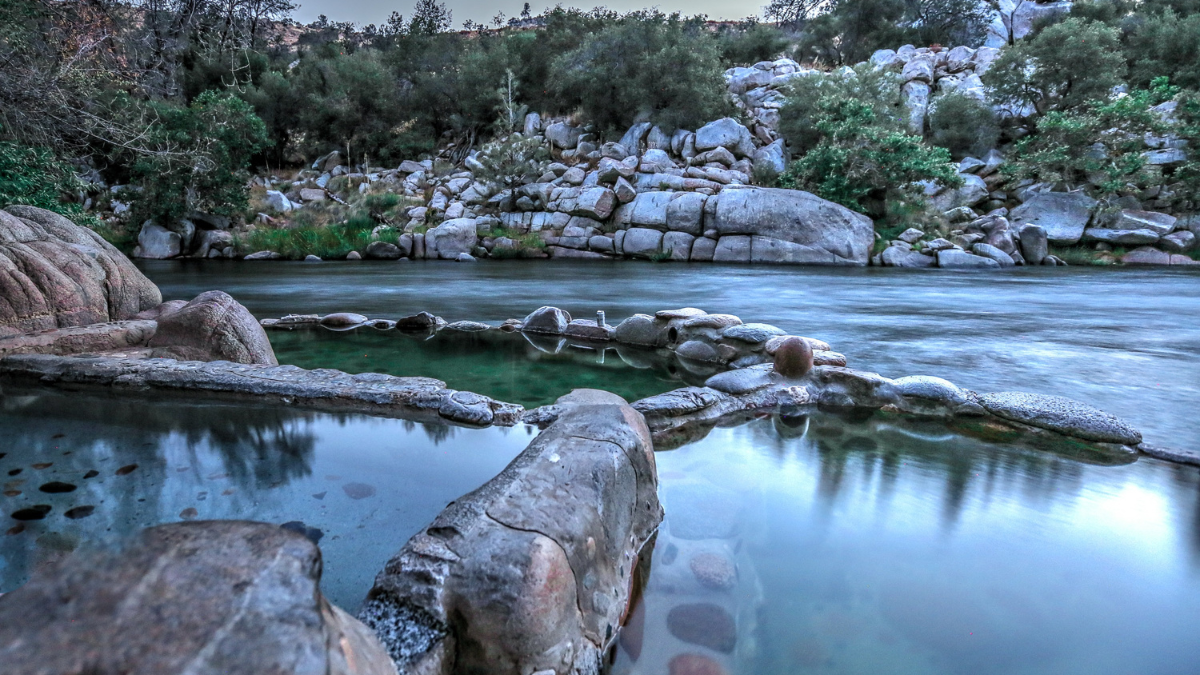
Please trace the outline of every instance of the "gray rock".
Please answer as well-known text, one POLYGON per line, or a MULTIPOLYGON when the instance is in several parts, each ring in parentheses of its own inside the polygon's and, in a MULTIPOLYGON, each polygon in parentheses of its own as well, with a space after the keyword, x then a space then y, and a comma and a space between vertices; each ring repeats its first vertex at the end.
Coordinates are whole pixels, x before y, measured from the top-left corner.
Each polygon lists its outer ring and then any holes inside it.
POLYGON ((905 242, 909 244, 913 244, 920 240, 924 236, 924 232, 915 228, 908 228, 897 237, 901 241, 905 242))
POLYGON ((1196 236, 1190 230, 1181 230, 1168 235, 1164 237, 1160 240, 1159 245, 1163 250, 1174 253, 1183 253, 1194 248, 1197 240, 1196 236))
POLYGON ((705 387, 734 396, 740 396, 763 389, 776 383, 776 379, 771 376, 771 368, 769 364, 765 369, 753 367, 736 369, 717 374, 705 381, 705 387))
POLYGON ((738 157, 751 157, 755 149, 752 135, 747 128, 735 120, 727 117, 710 123, 702 127, 696 132, 695 147, 698 152, 702 152, 720 147, 728 149, 738 157))
POLYGON ((996 247, 989 244, 980 242, 972 245, 972 251, 975 255, 990 259, 994 261, 1001 267, 1009 267, 1016 266, 1013 258, 1007 253, 996 247))
POLYGON ((619 144, 628 152, 635 155, 641 155, 641 147, 647 136, 651 130, 652 126, 649 122, 641 122, 633 125, 620 139, 619 144))
POLYGON ((438 258, 456 261, 461 253, 470 253, 478 244, 478 237, 474 219, 468 218, 463 218, 445 221, 436 227, 427 231, 424 238, 426 257, 432 259, 438 258))
POLYGON ((883 266, 909 268, 923 268, 936 266, 937 260, 934 256, 926 255, 903 246, 890 246, 881 253, 881 261, 883 266))
POLYGON ((209 291, 198 296, 177 311, 159 318, 157 331, 149 343, 155 356, 167 356, 184 360, 207 361, 221 360, 242 364, 277 364, 270 342, 263 328, 247 309, 222 291, 209 291))
POLYGON ((397 320, 395 327, 398 331, 423 333, 424 332, 435 331, 448 324, 445 320, 426 311, 423 311, 416 314, 402 317, 397 320))
POLYGON ((1135 445, 1141 442, 1141 434, 1127 423, 1114 416, 1091 406, 1062 397, 1014 392, 983 394, 979 401, 987 411, 1001 418, 1091 441, 1135 445))
POLYGON ((364 315, 346 312, 341 312, 337 313, 333 313, 320 318, 319 325, 333 329, 340 329, 358 326, 367 322, 369 318, 364 315))
POLYGON ((1088 242, 1102 242, 1117 245, 1144 245, 1158 243, 1160 236, 1156 231, 1148 229, 1128 230, 1122 230, 1102 228, 1087 228, 1084 232, 1082 240, 1088 242))
POLYGON ((582 131, 579 127, 575 127, 563 122, 556 122, 547 126, 544 134, 547 140, 560 149, 569 150, 576 148, 582 131))
POLYGON ((304 262, 323 262, 323 259, 318 256, 309 254, 304 257, 304 262))
POLYGON ((989 193, 986 183, 981 177, 973 174, 958 174, 964 183, 961 187, 954 189, 947 189, 934 196, 932 201, 935 208, 941 211, 946 212, 959 207, 970 207, 975 206, 987 200, 989 193))
POLYGON ((665 227, 669 230, 687 233, 694 236, 700 236, 703 231, 702 220, 707 197, 701 194, 689 192, 673 193, 666 206, 665 213, 665 227))
POLYGON ((783 139, 779 139, 755 151, 753 155, 753 167, 756 172, 763 172, 779 176, 786 172, 788 167, 789 155, 783 139))
POLYGON ((1150 230, 1161 236, 1168 234, 1174 230, 1177 223, 1177 218, 1168 214, 1139 210, 1124 209, 1103 219, 1103 224, 1105 228, 1117 230, 1150 230))
POLYGON ((364 257, 368 259, 387 260, 397 260, 402 257, 402 252, 399 247, 393 244, 381 241, 374 241, 369 244, 364 251, 364 257))
POLYGON ((650 435, 641 416, 628 406, 585 401, 559 406, 561 413, 503 472, 483 486, 454 502, 392 557, 379 575, 358 616, 377 634, 403 673, 471 672, 518 675, 540 672, 598 673, 629 607, 638 553, 661 521, 650 435))
POLYGON ((564 331, 564 335, 570 338, 574 338, 597 341, 608 341, 613 339, 615 334, 615 329, 610 326, 600 326, 596 320, 582 319, 575 319, 570 321, 564 331))
POLYGON ((445 326, 444 330, 462 332, 481 332, 493 329, 493 327, 486 323, 471 321, 457 321, 449 323, 445 326))
POLYGON ((1142 443, 1137 446, 1137 450, 1148 457, 1181 464, 1200 467, 1200 452, 1167 448, 1142 443))
POLYGON ((976 396, 941 378, 929 376, 909 376, 893 380, 894 391, 901 397, 896 407, 905 413, 932 416, 947 416, 957 414, 983 414, 984 410, 979 404, 976 396))
POLYGON ((712 407, 726 398, 723 394, 712 389, 699 387, 686 387, 643 399, 632 403, 632 407, 648 417, 682 417, 712 407))
MULTIPOLYGON (((873 224, 867 217, 803 191, 761 188, 727 189, 707 201, 706 227, 716 228, 720 236, 714 260, 742 260, 741 242, 737 242, 738 254, 731 256, 722 249, 735 248, 735 242, 724 243, 729 235, 758 236, 794 244, 799 247, 788 254, 796 262, 824 264, 865 265, 874 242, 873 224)), ((749 260, 749 250, 744 259, 749 260)))
POLYGON ((1019 229, 1019 240, 1022 255, 1026 262, 1032 265, 1038 265, 1049 255, 1048 244, 1048 239, 1045 229, 1038 225, 1030 224, 1019 229))
POLYGON ((685 262, 689 260, 692 246, 696 237, 685 232, 670 231, 662 235, 662 240, 661 245, 663 253, 668 254, 671 260, 685 262))
POLYGON ((693 243, 690 258, 691 261, 702 262, 708 262, 713 261, 718 240, 705 237, 697 238, 693 243))
POLYGON ((1034 196, 1013 210, 1009 217, 1010 221, 1020 224, 1031 223, 1042 227, 1045 231, 1049 242, 1058 245, 1073 245, 1080 241, 1096 204, 1095 200, 1082 193, 1043 192, 1034 196))
MULTIPOLYGON (((925 120, 928 108, 931 91, 930 85, 924 81, 914 80, 905 83, 902 87, 902 100, 908 112, 907 117, 909 132, 918 135, 924 135, 925 120)), ((913 60, 909 65, 918 62, 913 60)))
POLYGON ((232 233, 224 230, 203 230, 198 237, 198 244, 194 255, 197 257, 213 257, 209 254, 213 252, 221 253, 224 249, 233 245, 234 241, 232 233))
POLYGON ((614 339, 622 343, 647 347, 658 347, 665 345, 666 335, 666 323, 657 321, 652 316, 641 314, 636 314, 619 323, 615 330, 614 339))
MULTIPOLYGON (((251 261, 262 260, 278 260, 283 258, 282 254, 272 251, 267 250, 263 251, 260 251, 244 256, 243 260, 251 261)), ((357 253, 353 252, 351 253, 357 256, 357 253)))
POLYGON ((991 268, 999 268, 1000 264, 995 260, 977 255, 973 255, 957 249, 946 249, 937 252, 938 267, 948 269, 968 269, 991 268))
POLYGON ((715 348, 711 344, 697 340, 689 340, 679 345, 675 351, 676 355, 680 358, 703 362, 717 362, 721 361, 720 356, 715 348))
POLYGON ((543 306, 525 317, 522 330, 526 332, 554 335, 562 334, 571 320, 570 314, 563 310, 548 306, 543 306))
POLYGON ((769 324, 759 323, 747 323, 728 327, 722 331, 721 337, 753 344, 765 343, 773 337, 785 335, 785 331, 769 324))
POLYGON ((273 210, 280 213, 290 212, 294 208, 290 200, 281 192, 269 189, 266 193, 266 200, 269 207, 273 210))
POLYGON ((240 521, 204 521, 163 525, 146 530, 119 549, 80 550, 45 574, 39 575, 0 601, 0 650, 5 656, 5 672, 14 675, 74 675, 80 673, 190 673, 196 675, 258 675, 264 673, 321 673, 331 675, 395 675, 397 669, 380 643, 365 625, 329 603, 320 593, 321 556, 317 546, 301 534, 273 525, 240 521))
POLYGON ((922 55, 912 59, 907 62, 904 67, 901 74, 901 80, 905 82, 914 81, 919 81, 923 83, 932 83, 934 80, 934 60, 929 56, 922 55))
POLYGON ((656 254, 660 251, 663 238, 663 232, 646 228, 635 227, 628 230, 624 238, 623 247, 624 254, 628 256, 648 258, 656 254))
POLYGON ((182 249, 182 240, 179 234, 148 220, 143 225, 138 236, 139 257, 150 259, 165 259, 179 256, 182 249))

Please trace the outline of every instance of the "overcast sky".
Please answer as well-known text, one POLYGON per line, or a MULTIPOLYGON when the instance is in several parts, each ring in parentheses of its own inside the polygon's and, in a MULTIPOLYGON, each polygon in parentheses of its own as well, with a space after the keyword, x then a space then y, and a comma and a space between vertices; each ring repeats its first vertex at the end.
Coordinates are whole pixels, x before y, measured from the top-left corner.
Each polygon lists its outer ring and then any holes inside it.
MULTIPOLYGON (((293 16, 302 23, 310 22, 323 13, 332 21, 350 21, 360 25, 384 23, 391 12, 398 11, 406 17, 410 16, 415 0, 297 0, 300 7, 293 16)), ((607 2, 596 2, 562 2, 563 6, 574 6, 588 9, 599 4, 613 10, 626 11, 655 6, 665 12, 678 11, 686 15, 705 14, 711 19, 739 19, 749 15, 760 14, 768 0, 658 0, 611 0, 607 2)), ((458 30, 467 19, 487 24, 501 10, 509 17, 519 15, 524 0, 495 2, 486 0, 446 0, 446 4, 453 12, 453 27, 458 30)), ((558 2, 531 2, 531 10, 535 15, 558 2)))

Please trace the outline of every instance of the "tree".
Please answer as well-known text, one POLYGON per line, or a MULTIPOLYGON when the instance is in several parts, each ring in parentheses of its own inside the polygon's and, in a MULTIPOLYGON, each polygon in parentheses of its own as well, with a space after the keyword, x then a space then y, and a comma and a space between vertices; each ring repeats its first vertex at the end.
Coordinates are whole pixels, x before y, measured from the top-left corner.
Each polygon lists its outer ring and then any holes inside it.
POLYGON ((534 136, 526 137, 519 133, 513 133, 485 145, 475 157, 483 171, 476 170, 476 175, 478 179, 502 189, 509 189, 534 182, 547 171, 550 159, 550 152, 542 138, 534 136))
POLYGON ((930 104, 928 116, 929 142, 934 145, 948 149, 952 156, 960 159, 968 155, 981 156, 995 146, 999 136, 999 130, 994 112, 988 103, 958 91, 953 91, 936 97, 930 104))
POLYGON ((828 5, 828 0, 772 0, 763 12, 765 17, 776 22, 782 26, 793 28, 802 28, 807 21, 815 16, 828 5))
POLYGON ((630 13, 585 38, 579 47, 553 60, 550 78, 552 91, 567 105, 576 105, 600 130, 623 133, 637 118, 648 118, 669 129, 699 125, 724 115, 728 110, 723 72, 716 44, 704 27, 702 18, 682 19, 679 14, 666 15, 655 10, 630 13))
POLYGON ((752 17, 739 22, 733 26, 724 25, 719 28, 716 35, 722 63, 726 66, 747 66, 765 60, 773 60, 788 47, 789 42, 780 29, 773 25, 760 23, 752 17))
POLYGON ((452 12, 446 7, 445 3, 437 0, 417 0, 408 28, 409 33, 420 35, 432 35, 447 31, 452 24, 452 12))
POLYGON ((1098 22, 1073 17, 1047 27, 1032 38, 1005 49, 982 78, 995 101, 1019 110, 1030 106, 1036 114, 1044 114, 1052 110, 1069 110, 1109 96, 1112 89, 1122 82, 1126 69, 1117 30, 1098 22))

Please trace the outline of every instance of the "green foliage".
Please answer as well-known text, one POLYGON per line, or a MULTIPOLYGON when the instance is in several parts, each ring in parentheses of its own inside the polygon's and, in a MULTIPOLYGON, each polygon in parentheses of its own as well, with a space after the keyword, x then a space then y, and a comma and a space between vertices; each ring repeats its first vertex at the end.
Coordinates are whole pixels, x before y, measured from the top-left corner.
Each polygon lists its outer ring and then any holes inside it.
POLYGON ((636 119, 647 118, 666 128, 694 127, 725 115, 729 110, 720 58, 715 42, 698 19, 682 19, 679 14, 665 15, 657 11, 642 11, 628 14, 585 38, 579 47, 555 59, 550 72, 551 87, 566 105, 575 103, 587 119, 603 131, 623 133, 636 119))
MULTIPOLYGON (((990 18, 988 6, 975 0, 830 0, 826 12, 807 21, 799 47, 801 54, 830 66, 854 64, 867 60, 874 51, 909 43, 921 45, 978 45, 982 40, 990 18)), ((806 4, 784 2, 779 5, 806 4)))
MULTIPOLYGON (((1182 140, 1187 141, 1189 148, 1200 147, 1200 94, 1195 91, 1187 91, 1179 95, 1175 117, 1175 124, 1170 128, 1171 132, 1182 140)), ((1175 170, 1173 178, 1182 182, 1186 189, 1193 195, 1200 195, 1200 159, 1193 150, 1189 154, 1187 161, 1175 170)))
POLYGON ((1145 86, 1157 77, 1169 77, 1174 84, 1193 89, 1200 87, 1200 14, 1181 16, 1168 8, 1160 15, 1147 17, 1132 28, 1126 38, 1126 55, 1130 68, 1130 81, 1145 86))
MULTIPOLYGON (((301 227, 293 229, 276 229, 256 228, 236 243, 238 250, 245 253, 267 250, 274 251, 289 259, 302 259, 308 255, 316 255, 325 259, 341 259, 352 251, 361 251, 372 242, 371 230, 339 225, 301 227)), ((399 235, 394 229, 384 229, 377 239, 396 244, 399 235)))
POLYGON ((789 40, 777 26, 761 23, 751 17, 733 26, 722 26, 717 33, 717 39, 721 62, 725 67, 748 66, 761 61, 774 60, 789 46, 789 40))
POLYGON ((61 161, 48 149, 25 146, 9 142, 0 142, 0 207, 12 204, 30 205, 54 211, 72 217, 80 211, 78 205, 65 203, 60 199, 64 195, 73 195, 83 189, 83 185, 76 176, 69 165, 61 161))
POLYGON ((1049 112, 1037 120, 1036 132, 1015 144, 1010 161, 1003 166, 1004 173, 1013 180, 1027 179, 1071 186, 1091 182, 1101 196, 1115 195, 1137 179, 1145 164, 1142 153, 1146 133, 1159 134, 1166 132, 1164 125, 1150 109, 1154 105, 1173 96, 1177 90, 1167 85, 1165 79, 1156 80, 1152 90, 1138 90, 1111 100, 1090 101, 1073 109, 1049 112))
POLYGON ((158 101, 142 104, 123 98, 116 100, 116 110, 135 110, 145 105, 157 121, 146 130, 148 142, 155 152, 137 154, 130 158, 118 148, 114 155, 117 160, 131 163, 131 179, 143 189, 132 205, 135 220, 151 219, 166 223, 176 220, 195 210, 230 216, 245 211, 249 159, 267 143, 265 126, 247 103, 232 95, 209 91, 199 95, 191 105, 184 107, 158 101))
POLYGON ((543 139, 539 137, 525 137, 519 133, 514 133, 506 137, 493 141, 485 146, 476 156, 476 159, 484 169, 475 173, 477 179, 504 189, 514 188, 520 185, 531 183, 547 171, 549 165, 550 153, 543 139))
POLYGON ((996 145, 999 135, 999 129, 993 109, 986 103, 959 91, 955 91, 936 97, 931 101, 927 121, 929 132, 929 143, 948 149, 953 157, 960 159, 968 155, 981 156, 996 145))
POLYGON ((904 129, 904 122, 901 116, 899 95, 901 82, 896 74, 867 67, 861 67, 854 70, 794 79, 786 91, 786 100, 781 112, 780 131, 794 153, 803 154, 815 147, 826 136, 818 125, 827 120, 828 108, 825 99, 854 100, 871 108, 874 124, 897 130, 904 129))
POLYGON ((782 113, 787 116, 803 109, 803 120, 791 119, 784 132, 793 147, 804 147, 803 154, 781 178, 780 185, 811 191, 820 196, 858 211, 880 216, 909 211, 923 200, 917 181, 934 180, 954 188, 961 183, 947 149, 927 146, 919 138, 904 131, 897 117, 890 113, 876 81, 865 69, 859 75, 857 85, 843 81, 831 84, 814 99, 802 100, 794 93, 782 113), (789 130, 801 132, 801 137, 795 140, 787 135, 789 130), (845 95, 849 90, 857 95, 845 95))
POLYGON ((1099 22, 1073 17, 1045 28, 1034 37, 1004 49, 982 78, 996 102, 1018 108, 1031 105, 1039 115, 1054 110, 1069 110, 1108 96, 1113 87, 1121 83, 1127 67, 1120 49, 1120 37, 1117 30, 1099 22))

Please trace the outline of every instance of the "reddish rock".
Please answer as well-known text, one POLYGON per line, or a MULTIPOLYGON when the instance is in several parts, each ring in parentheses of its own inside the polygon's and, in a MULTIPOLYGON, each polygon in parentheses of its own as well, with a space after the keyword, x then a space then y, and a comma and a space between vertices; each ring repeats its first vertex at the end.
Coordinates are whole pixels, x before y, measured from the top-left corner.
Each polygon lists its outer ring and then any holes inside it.
POLYGON ((728 671, 719 663, 706 656, 695 654, 681 654, 672 658, 668 666, 670 675, 728 675, 728 671))
POLYGON ((797 337, 792 337, 783 341, 776 350, 774 358, 774 370, 785 377, 790 378, 798 378, 804 376, 812 369, 814 357, 812 348, 805 339, 797 337))
POLYGON ((247 309, 222 291, 209 291, 198 296, 181 309, 159 319, 157 331, 149 343, 155 355, 189 360, 206 361, 221 360, 244 364, 261 364, 278 365, 273 350, 263 328, 247 309))
POLYGON ((709 553, 702 553, 693 557, 689 562, 689 566, 695 577, 703 586, 717 590, 727 590, 734 587, 737 581, 736 567, 725 556, 709 553))
POLYGON ((719 652, 731 653, 736 645, 737 637, 735 620, 723 607, 709 603, 695 603, 675 606, 668 614, 667 623, 670 634, 685 642, 709 648, 719 652))

